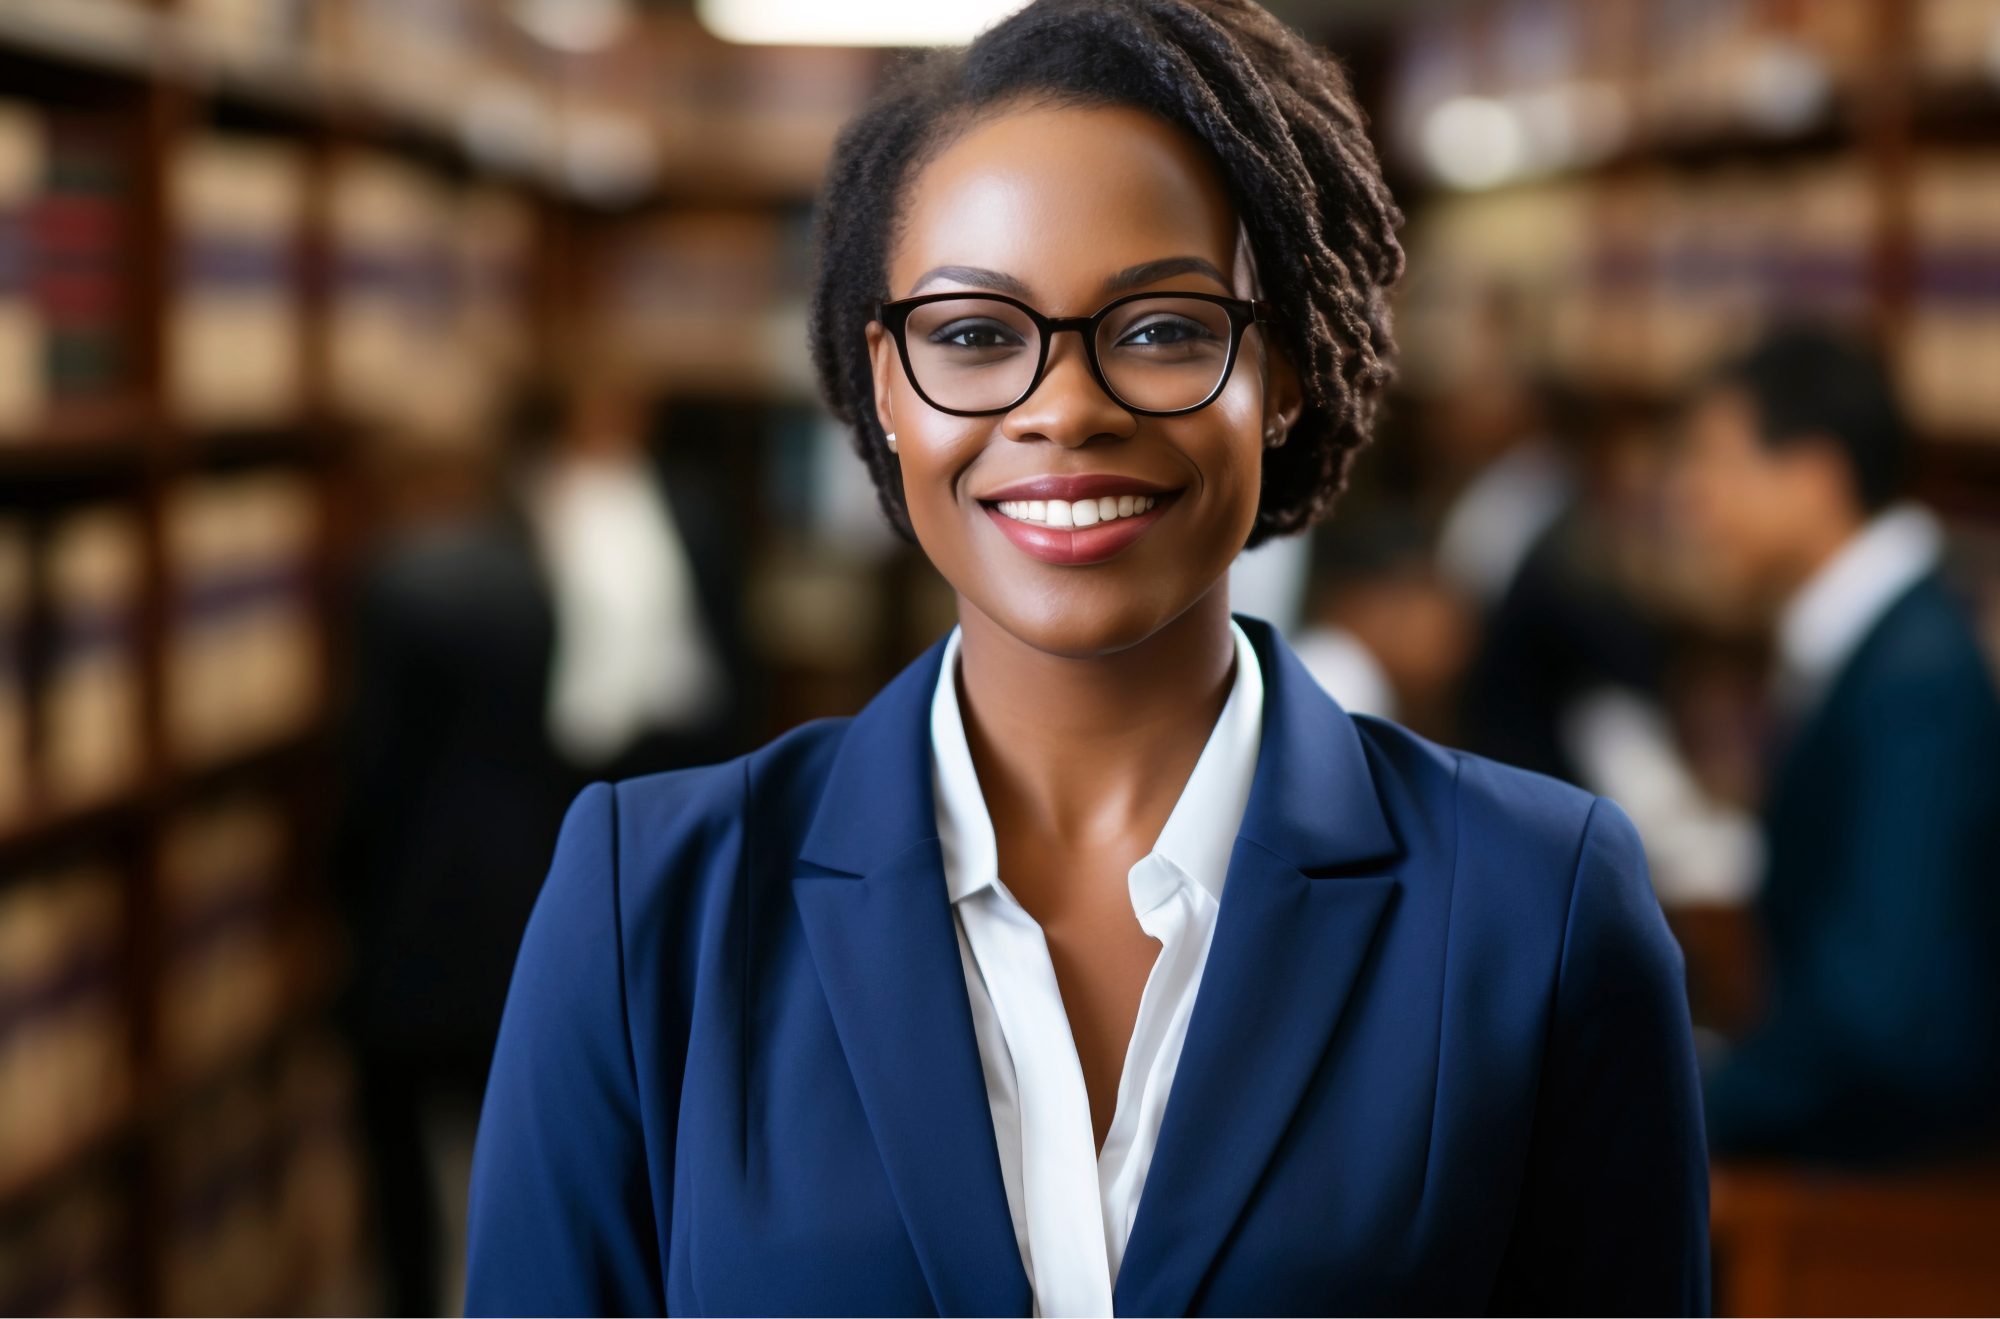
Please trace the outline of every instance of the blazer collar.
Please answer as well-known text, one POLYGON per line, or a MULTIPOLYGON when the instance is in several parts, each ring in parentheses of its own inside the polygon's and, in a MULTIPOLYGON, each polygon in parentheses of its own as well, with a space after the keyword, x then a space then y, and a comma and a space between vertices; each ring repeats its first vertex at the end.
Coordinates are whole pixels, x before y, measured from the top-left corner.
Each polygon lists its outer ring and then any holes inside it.
POLYGON ((1354 722, 1317 684, 1267 623, 1240 619, 1262 661, 1266 683, 1264 734, 1256 777, 1232 859, 1209 958, 1113 1298, 1119 1314, 1185 1314, 1198 1304, 1201 1285, 1247 1205, 1329 1050, 1396 887, 1383 872, 1398 853, 1354 722))
POLYGON ((931 779, 930 707, 946 645, 941 639, 896 677, 850 723, 832 763, 815 817, 801 847, 801 859, 824 869, 864 876, 919 842, 938 837, 931 779))
MULTIPOLYGON (((1262 661, 1265 690, 1263 728, 1258 765, 1240 834, 1304 872, 1338 869, 1394 855, 1398 849, 1382 809, 1354 722, 1317 684, 1281 637, 1265 621, 1237 616, 1262 661)), ((941 639, 893 680, 850 724, 832 765, 821 801, 801 850, 802 859, 827 869, 861 876, 920 841, 938 836, 931 780, 929 716, 947 642, 941 639)))
POLYGON ((1259 654, 1265 675, 1264 727, 1258 766, 1240 835, 1304 872, 1335 870, 1393 857, 1400 850, 1391 832, 1353 719, 1324 692, 1275 629, 1261 620, 1239 616, 1237 620, 1259 654))
POLYGON ((792 890, 839 1039, 938 1314, 1028 1314, 1032 1297, 1012 1226, 946 886, 932 795, 928 713, 943 650, 940 643, 897 677, 847 728, 800 855, 807 873, 794 877, 792 890))

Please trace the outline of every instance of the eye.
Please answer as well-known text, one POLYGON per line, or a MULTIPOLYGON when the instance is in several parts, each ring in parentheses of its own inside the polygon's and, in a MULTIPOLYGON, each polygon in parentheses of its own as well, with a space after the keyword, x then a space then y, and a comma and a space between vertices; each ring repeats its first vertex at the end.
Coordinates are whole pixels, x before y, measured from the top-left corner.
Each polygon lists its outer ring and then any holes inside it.
POLYGON ((1119 346, 1144 347, 1162 347, 1186 345, 1212 338, 1212 332, 1197 322, 1176 316, 1159 315, 1125 332, 1119 341, 1119 346))
POLYGON ((976 351, 987 351, 1021 346, 1022 341, 1020 335, 1002 323, 986 319, 962 319, 939 327, 926 337, 932 344, 976 351))

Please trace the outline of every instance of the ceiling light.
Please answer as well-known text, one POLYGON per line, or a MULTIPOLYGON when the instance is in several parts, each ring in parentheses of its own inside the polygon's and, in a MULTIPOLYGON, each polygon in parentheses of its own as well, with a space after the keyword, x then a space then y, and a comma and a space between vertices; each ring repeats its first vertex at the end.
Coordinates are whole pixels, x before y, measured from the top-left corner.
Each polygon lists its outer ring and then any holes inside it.
POLYGON ((1447 185, 1470 190, 1492 187, 1515 176, 1525 167, 1526 143, 1522 124, 1514 110, 1502 101, 1486 97, 1462 96, 1447 100, 1432 111, 1424 123, 1422 138, 1424 156, 1433 173, 1447 185))
POLYGON ((696 9, 703 27, 727 41, 751 44, 902 47, 964 44, 1022 6, 1025 0, 746 0, 697 0, 696 9))

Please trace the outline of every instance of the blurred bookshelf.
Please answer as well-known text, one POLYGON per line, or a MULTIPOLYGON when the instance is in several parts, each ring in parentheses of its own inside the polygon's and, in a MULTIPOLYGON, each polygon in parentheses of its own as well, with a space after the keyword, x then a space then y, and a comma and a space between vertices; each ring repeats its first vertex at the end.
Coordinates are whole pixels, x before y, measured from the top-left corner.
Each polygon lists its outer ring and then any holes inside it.
POLYGON ((801 358, 804 214, 836 130, 875 85, 879 53, 725 47, 678 10, 639 10, 633 30, 599 52, 553 51, 529 39, 497 0, 0 0, 0 1313, 355 1313, 375 1304, 351 1074, 330 1018, 342 966, 329 875, 344 591, 371 528, 370 465, 383 450, 454 453, 492 444, 513 390, 605 368, 650 392, 714 401, 756 432, 810 404, 801 358))
POLYGON ((1913 477, 1918 492, 1950 513, 1995 522, 2000 514, 2000 148, 2000 5, 1988 0, 1533 0, 1475 4, 1411 22, 1386 108, 1389 157, 1428 199, 1415 210, 1411 247, 1429 264, 1428 289, 1415 290, 1405 337, 1450 340, 1451 288, 1466 289, 1483 272, 1506 280, 1533 364, 1587 391, 1664 401, 1777 317, 1843 322, 1875 338, 1896 368, 1921 437, 1913 477))

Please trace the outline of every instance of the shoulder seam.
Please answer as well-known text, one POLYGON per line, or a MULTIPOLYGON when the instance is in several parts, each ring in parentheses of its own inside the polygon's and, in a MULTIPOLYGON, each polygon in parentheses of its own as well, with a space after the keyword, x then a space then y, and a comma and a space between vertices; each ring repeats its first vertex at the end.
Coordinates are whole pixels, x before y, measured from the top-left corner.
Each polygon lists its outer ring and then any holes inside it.
MULTIPOLYGON (((739 856, 736 889, 741 898, 743 915, 742 943, 739 952, 743 1007, 740 1024, 738 1093, 749 1096, 752 1047, 752 1027, 756 1006, 751 997, 754 980, 751 958, 754 941, 754 868, 751 855, 758 833, 752 820, 753 792, 750 756, 743 759, 741 815, 743 832, 739 856)), ((749 1167, 749 1122, 740 1123, 741 1143, 738 1153, 741 1167, 749 1167)))
POLYGON ((607 785, 609 804, 611 894, 618 993, 626 1063, 636 1102, 638 1098, 638 1080, 629 1003, 623 921, 622 882, 622 854, 618 784, 607 785))
POLYGON ((1576 854, 1572 869, 1563 936, 1558 956, 1555 996, 1560 1001, 1564 977, 1570 960, 1571 942, 1576 916, 1582 865, 1587 852, 1588 840, 1594 827, 1596 816, 1605 799, 1593 794, 1590 807, 1577 837, 1576 854))

